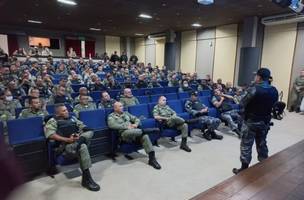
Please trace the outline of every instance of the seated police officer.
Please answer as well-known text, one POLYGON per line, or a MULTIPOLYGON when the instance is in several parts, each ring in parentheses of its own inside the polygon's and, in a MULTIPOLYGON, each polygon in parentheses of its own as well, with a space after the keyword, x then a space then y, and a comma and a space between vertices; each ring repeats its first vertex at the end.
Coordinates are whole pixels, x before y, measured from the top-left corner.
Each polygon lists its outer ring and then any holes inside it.
POLYGON ((120 101, 123 105, 123 106, 127 106, 125 107, 129 106, 138 105, 139 103, 138 99, 135 96, 134 97, 130 88, 125 88, 124 90, 124 94, 121 96, 120 101))
POLYGON ((47 139, 56 141, 60 143, 59 147, 55 149, 56 155, 63 155, 67 159, 73 159, 78 158, 82 172, 82 186, 92 191, 99 191, 100 187, 92 178, 89 169, 92 165, 90 156, 88 148, 89 142, 93 135, 93 131, 86 131, 85 125, 75 117, 69 116, 69 112, 64 104, 58 104, 55 108, 55 116, 47 121, 45 128, 45 135, 47 139))
POLYGON ((221 122, 221 120, 220 119, 208 116, 208 107, 203 104, 198 98, 198 94, 197 92, 193 92, 192 91, 190 100, 187 100, 185 104, 185 108, 188 113, 194 118, 198 119, 198 122, 201 128, 204 133, 203 135, 207 140, 216 139, 220 140, 224 137, 215 133, 215 129, 217 129, 221 122), (206 125, 208 130, 204 132, 204 129, 206 125))
POLYGON ((29 108, 23 109, 21 113, 19 114, 19 118, 25 118, 41 116, 42 117, 47 117, 45 116, 49 115, 47 111, 42 108, 41 100, 37 97, 33 97, 29 99, 29 108))
POLYGON ((231 129, 233 131, 239 136, 239 139, 241 137, 241 133, 242 119, 237 110, 233 109, 231 105, 230 104, 230 100, 219 90, 221 89, 215 89, 214 91, 214 95, 211 100, 213 105, 219 110, 221 118, 226 122, 228 123, 228 125, 231 129))
POLYGON ((109 115, 108 118, 108 125, 110 129, 117 130, 117 132, 122 140, 123 141, 129 142, 133 142, 133 141, 141 143, 145 151, 149 156, 149 160, 148 164, 155 168, 156 169, 161 169, 161 167, 157 161, 155 157, 155 152, 153 148, 153 146, 148 135, 144 133, 142 129, 138 128, 140 124, 140 120, 136 117, 127 112, 124 112, 122 103, 118 102, 114 102, 114 112, 109 115))
POLYGON ((277 89, 269 84, 269 79, 271 72, 266 68, 260 68, 257 72, 255 79, 255 84, 247 89, 246 95, 241 101, 240 105, 241 105, 244 111, 244 118, 245 122, 242 128, 241 148, 241 153, 240 157, 241 163, 241 169, 234 168, 232 172, 236 174, 248 168, 251 161, 252 155, 252 147, 254 142, 256 142, 256 147, 258 155, 258 160, 262 161, 268 158, 268 149, 266 140, 270 125, 272 109, 274 105, 278 100, 278 93, 277 89))
POLYGON ((169 107, 166 103, 166 97, 162 96, 158 99, 158 104, 154 106, 153 110, 153 114, 154 118, 164 125, 170 128, 175 128, 180 131, 181 131, 182 141, 180 146, 180 150, 181 149, 187 152, 191 152, 191 150, 187 144, 188 130, 188 125, 183 118, 179 117, 174 110, 169 107))
POLYGON ((105 108, 113 108, 114 104, 116 101, 116 100, 111 98, 107 91, 103 91, 101 94, 101 101, 98 105, 99 110, 100 109, 105 108))

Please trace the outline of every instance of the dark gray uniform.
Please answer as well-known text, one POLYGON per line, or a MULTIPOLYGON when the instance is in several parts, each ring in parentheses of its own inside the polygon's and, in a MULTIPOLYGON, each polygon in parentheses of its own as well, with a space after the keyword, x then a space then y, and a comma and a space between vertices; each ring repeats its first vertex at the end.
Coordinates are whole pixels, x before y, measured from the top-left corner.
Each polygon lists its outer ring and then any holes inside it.
POLYGON ((209 113, 200 113, 201 110, 207 108, 207 107, 198 100, 197 101, 187 100, 185 104, 185 108, 188 113, 194 118, 199 118, 199 122, 198 120, 199 125, 201 128, 205 127, 206 124, 209 131, 213 131, 216 129, 217 129, 221 122, 221 120, 217 118, 212 117, 207 115, 209 113))
POLYGON ((271 117, 271 113, 274 103, 278 101, 278 93, 275 87, 271 86, 266 82, 264 82, 249 88, 245 97, 241 100, 241 105, 244 109, 244 118, 245 122, 242 129, 241 150, 241 154, 240 159, 242 163, 249 164, 252 158, 252 147, 255 140, 256 143, 256 147, 258 155, 258 160, 261 161, 268 157, 268 149, 266 140, 269 129, 271 117))

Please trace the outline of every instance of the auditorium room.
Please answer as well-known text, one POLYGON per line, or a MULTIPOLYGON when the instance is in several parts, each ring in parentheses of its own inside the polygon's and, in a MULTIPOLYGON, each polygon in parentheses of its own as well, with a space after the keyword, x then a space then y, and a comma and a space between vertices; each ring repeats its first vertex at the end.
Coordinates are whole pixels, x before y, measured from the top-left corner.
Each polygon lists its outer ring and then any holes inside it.
POLYGON ((300 0, 87 0, 25 0, 0 0, 0 200, 58 200, 62 199, 81 200, 276 200, 304 200, 304 1, 300 0))

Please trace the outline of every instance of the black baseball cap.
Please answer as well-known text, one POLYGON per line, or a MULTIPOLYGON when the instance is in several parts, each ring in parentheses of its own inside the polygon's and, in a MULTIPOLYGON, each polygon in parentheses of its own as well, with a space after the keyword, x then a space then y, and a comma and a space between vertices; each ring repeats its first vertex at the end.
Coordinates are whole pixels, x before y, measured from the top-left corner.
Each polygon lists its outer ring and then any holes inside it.
POLYGON ((271 73, 269 69, 267 68, 260 68, 256 73, 256 75, 260 76, 263 80, 269 80, 270 76, 271 78, 271 73))
POLYGON ((198 96, 198 92, 197 91, 193 91, 192 93, 191 91, 191 96, 198 96))

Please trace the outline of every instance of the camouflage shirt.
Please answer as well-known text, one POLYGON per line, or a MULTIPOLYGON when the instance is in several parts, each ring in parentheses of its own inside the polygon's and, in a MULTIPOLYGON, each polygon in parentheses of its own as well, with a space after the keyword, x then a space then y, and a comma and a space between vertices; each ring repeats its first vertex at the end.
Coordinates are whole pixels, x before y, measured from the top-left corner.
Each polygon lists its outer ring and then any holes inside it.
POLYGON ((116 101, 117 100, 111 99, 108 101, 102 101, 98 104, 98 108, 102 109, 103 108, 113 108, 113 106, 116 101))
POLYGON ((128 106, 138 105, 139 103, 138 99, 137 98, 133 96, 131 97, 127 97, 123 95, 120 99, 120 101, 123 105, 127 107, 128 106))
POLYGON ((108 120, 107 118, 109 128, 112 129, 116 130, 121 131, 127 130, 129 125, 131 124, 135 124, 139 125, 140 124, 140 120, 136 117, 127 112, 120 114, 113 112, 108 116, 108 120))
POLYGON ((29 108, 25 109, 23 109, 19 116, 19 118, 26 118, 39 116, 44 117, 50 114, 45 110, 43 110, 35 111, 29 108))
POLYGON ((79 116, 79 112, 84 111, 91 110, 95 110, 96 108, 96 107, 95 103, 89 103, 86 105, 78 104, 74 107, 73 111, 77 117, 78 118, 79 116))
POLYGON ((153 116, 169 117, 176 115, 176 112, 167 105, 163 106, 157 105, 155 105, 153 109, 153 116))

